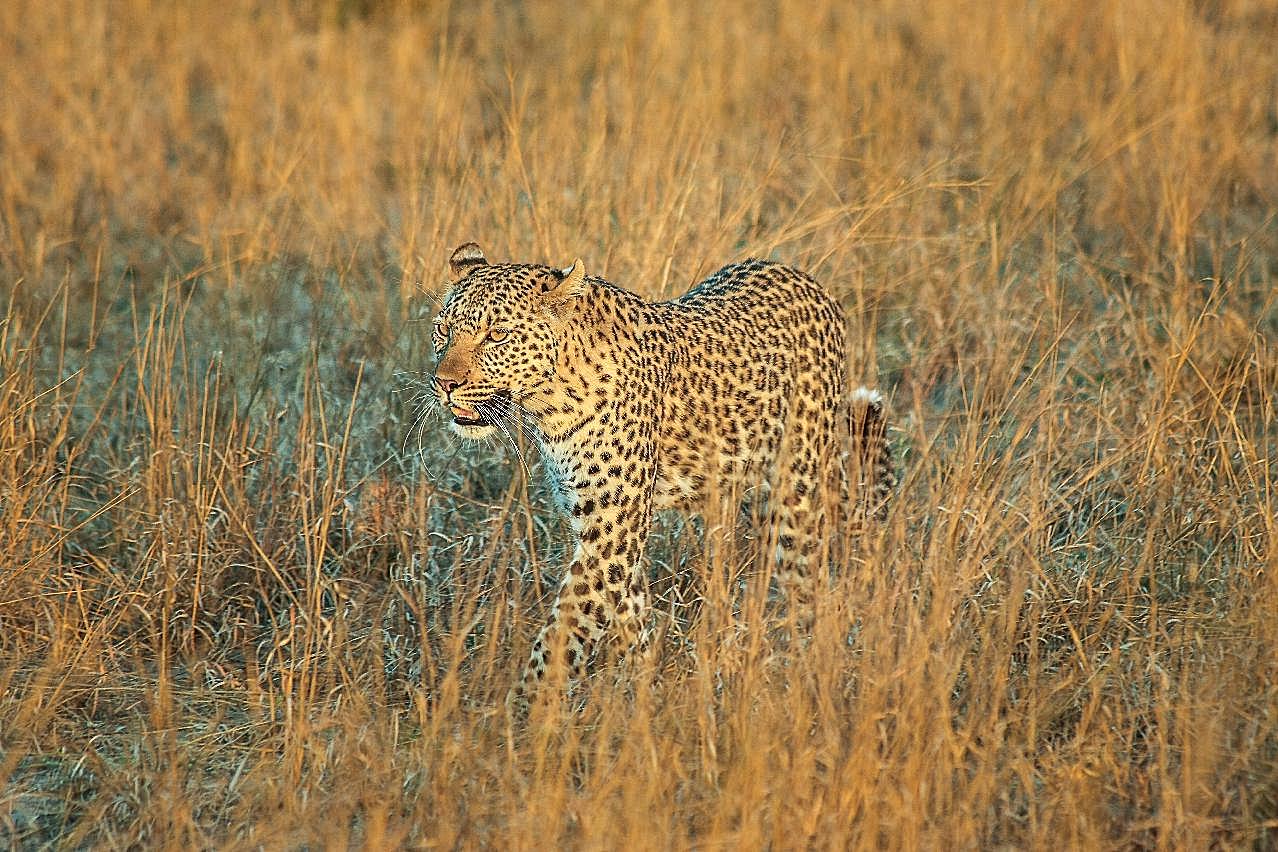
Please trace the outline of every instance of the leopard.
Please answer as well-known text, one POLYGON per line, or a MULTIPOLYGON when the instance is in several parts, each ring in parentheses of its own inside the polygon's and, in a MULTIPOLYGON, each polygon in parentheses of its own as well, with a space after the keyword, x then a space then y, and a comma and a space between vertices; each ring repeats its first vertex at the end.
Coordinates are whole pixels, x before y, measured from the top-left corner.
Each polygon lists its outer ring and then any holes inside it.
POLYGON ((646 649, 650 639, 648 582, 643 558, 655 512, 666 509, 723 517, 745 492, 763 493, 774 581, 795 612, 810 612, 816 592, 815 569, 837 502, 858 507, 843 516, 847 524, 881 517, 897 482, 881 392, 864 387, 847 388, 847 320, 843 308, 814 278, 797 268, 769 260, 750 259, 724 266, 677 298, 657 302, 587 272, 580 256, 565 268, 537 263, 490 263, 477 242, 467 242, 451 252, 451 280, 440 299, 431 334, 436 363, 430 387, 452 430, 466 439, 530 437, 538 448, 553 499, 572 529, 573 551, 544 624, 535 638, 522 675, 507 695, 508 706, 524 710, 547 680, 571 684, 586 677, 599 648, 646 649))

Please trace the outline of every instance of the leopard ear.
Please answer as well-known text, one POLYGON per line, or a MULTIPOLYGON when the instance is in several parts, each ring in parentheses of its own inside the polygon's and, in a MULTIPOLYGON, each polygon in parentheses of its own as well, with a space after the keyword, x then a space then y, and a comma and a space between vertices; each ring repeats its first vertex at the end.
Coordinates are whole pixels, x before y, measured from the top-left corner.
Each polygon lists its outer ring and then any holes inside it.
POLYGON ((580 295, 584 288, 586 272, 583 261, 578 257, 572 265, 564 269, 554 271, 551 278, 543 283, 542 295, 545 302, 551 304, 564 301, 580 295))
POLYGON ((489 265, 477 242, 468 242, 454 249, 450 257, 450 266, 454 275, 461 279, 476 267, 489 265))

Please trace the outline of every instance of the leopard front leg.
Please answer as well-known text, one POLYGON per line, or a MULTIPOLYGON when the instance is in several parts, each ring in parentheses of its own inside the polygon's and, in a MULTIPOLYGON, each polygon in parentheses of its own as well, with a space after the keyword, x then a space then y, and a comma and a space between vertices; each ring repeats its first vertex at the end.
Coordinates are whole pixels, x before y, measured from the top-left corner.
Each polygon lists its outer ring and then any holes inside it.
POLYGON ((574 519, 581 517, 578 546, 545 625, 539 632, 521 679, 508 696, 508 704, 519 710, 525 709, 530 696, 544 681, 560 687, 567 680, 581 679, 586 674, 588 661, 603 639, 611 638, 622 652, 640 643, 647 606, 646 581, 640 564, 643 548, 651 520, 651 505, 645 492, 629 500, 615 501, 615 490, 592 497, 578 495, 572 509, 574 519))

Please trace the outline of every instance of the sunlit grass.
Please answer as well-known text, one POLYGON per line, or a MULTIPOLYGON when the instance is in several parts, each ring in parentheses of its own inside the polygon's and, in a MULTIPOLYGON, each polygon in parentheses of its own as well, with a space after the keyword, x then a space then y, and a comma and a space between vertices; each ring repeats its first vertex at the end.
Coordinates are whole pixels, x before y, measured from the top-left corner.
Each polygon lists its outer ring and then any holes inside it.
POLYGON ((1267 847, 1278 841, 1278 525, 1275 521, 1278 225, 1278 16, 1263 2, 1014 3, 546 4, 105 4, 19 1, 0 5, 0 839, 17 846, 866 847, 1267 847), (604 670, 552 717, 512 726, 502 704, 549 603, 569 542, 540 482, 499 445, 461 445, 417 399, 432 365, 426 328, 453 246, 476 238, 494 259, 572 262, 654 298, 677 294, 722 264, 755 254, 807 268, 846 304, 855 377, 889 394, 902 484, 887 522, 844 554, 806 642, 785 641, 776 604, 733 554, 704 552, 698 524, 664 517, 648 550, 662 648, 651 666, 604 670))

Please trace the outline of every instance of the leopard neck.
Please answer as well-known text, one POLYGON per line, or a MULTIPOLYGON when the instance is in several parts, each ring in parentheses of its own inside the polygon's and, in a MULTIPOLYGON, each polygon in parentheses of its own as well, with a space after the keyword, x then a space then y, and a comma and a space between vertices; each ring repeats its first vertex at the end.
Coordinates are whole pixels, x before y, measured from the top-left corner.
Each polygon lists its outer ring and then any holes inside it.
POLYGON ((617 402, 627 373, 636 367, 630 363, 638 354, 636 331, 645 302, 638 296, 598 279, 590 279, 586 290, 578 300, 572 311, 565 315, 559 335, 555 374, 542 390, 535 406, 527 406, 535 418, 547 449, 554 448, 559 455, 570 450, 574 438, 587 426, 612 409, 617 402))

